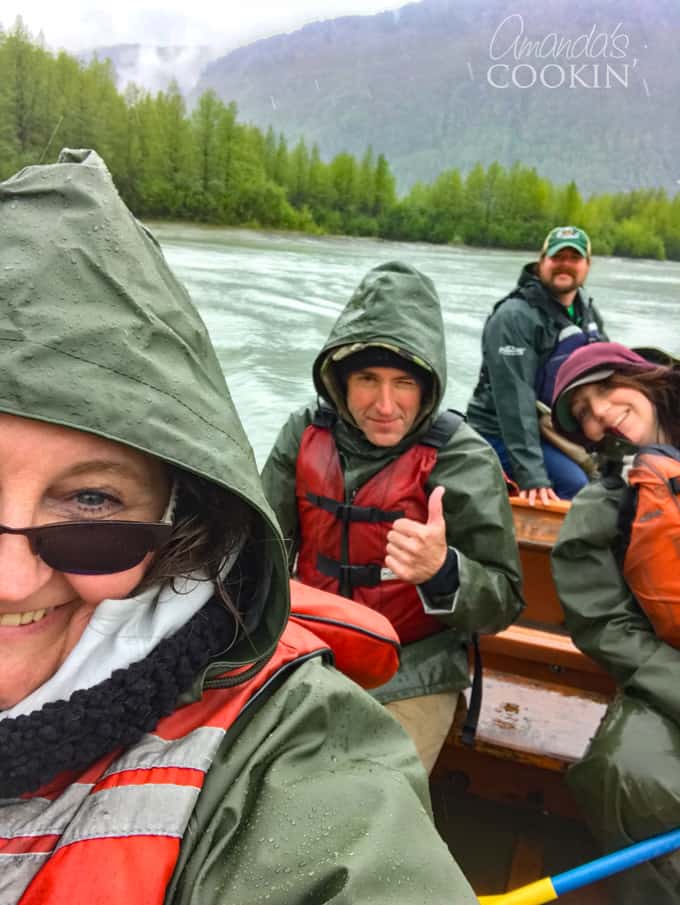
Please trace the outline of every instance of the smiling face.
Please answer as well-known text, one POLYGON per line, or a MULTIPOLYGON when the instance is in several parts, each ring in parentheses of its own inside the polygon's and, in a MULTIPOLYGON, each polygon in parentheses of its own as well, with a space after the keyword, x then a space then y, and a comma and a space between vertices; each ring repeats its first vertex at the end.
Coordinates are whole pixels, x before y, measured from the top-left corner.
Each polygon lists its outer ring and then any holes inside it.
POLYGON ((347 383, 347 408, 358 426, 372 444, 382 447, 394 446, 411 430, 420 412, 422 397, 422 390, 417 380, 409 373, 400 369, 385 367, 371 367, 350 373, 347 383))
MULTIPOLYGON (((156 521, 161 517, 170 493, 164 466, 157 460, 122 445, 75 430, 0 413, 0 525, 22 528, 67 521, 105 519, 156 521)), ((89 576, 56 572, 31 551, 27 537, 0 533, 0 709, 10 708, 40 686, 57 671, 81 636, 96 606, 106 598, 124 599, 140 582, 154 554, 148 554, 137 566, 120 573, 89 576)))
POLYGON ((648 397, 639 390, 626 386, 612 386, 606 381, 582 385, 573 391, 569 404, 571 413, 579 424, 582 432, 589 440, 596 443, 603 439, 607 432, 623 437, 638 446, 664 441, 660 431, 655 407, 648 397))
POLYGON ((562 249, 552 257, 545 256, 541 258, 538 264, 538 275, 544 285, 565 305, 571 304, 577 290, 586 280, 590 265, 589 260, 572 247, 562 249))

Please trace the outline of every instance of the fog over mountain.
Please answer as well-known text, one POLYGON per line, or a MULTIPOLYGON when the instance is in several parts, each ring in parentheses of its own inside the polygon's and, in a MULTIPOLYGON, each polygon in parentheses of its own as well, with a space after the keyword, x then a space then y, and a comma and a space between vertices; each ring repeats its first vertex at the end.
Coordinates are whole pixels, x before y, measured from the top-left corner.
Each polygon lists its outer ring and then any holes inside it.
POLYGON ((129 83, 134 83, 150 92, 165 91, 173 80, 177 83, 183 94, 188 94, 195 88, 203 70, 208 63, 217 56, 218 52, 207 46, 175 46, 165 47, 137 44, 121 44, 108 47, 100 47, 79 53, 77 57, 86 63, 96 55, 100 60, 109 59, 113 65, 118 89, 123 92, 129 83))
POLYGON ((238 49, 208 65, 190 98, 212 88, 224 101, 236 100, 240 119, 283 132, 293 141, 304 135, 308 145, 315 141, 326 158, 344 149, 360 155, 368 144, 387 155, 402 189, 419 180, 431 181, 441 170, 455 166, 466 171, 476 162, 525 163, 557 183, 574 179, 583 191, 618 191, 658 185, 675 192, 680 178, 680 104, 680 5, 674 0, 640 0, 624 2, 521 0, 509 8, 505 0, 423 0, 394 11, 366 17, 354 16, 310 24, 291 34, 272 37, 238 49))

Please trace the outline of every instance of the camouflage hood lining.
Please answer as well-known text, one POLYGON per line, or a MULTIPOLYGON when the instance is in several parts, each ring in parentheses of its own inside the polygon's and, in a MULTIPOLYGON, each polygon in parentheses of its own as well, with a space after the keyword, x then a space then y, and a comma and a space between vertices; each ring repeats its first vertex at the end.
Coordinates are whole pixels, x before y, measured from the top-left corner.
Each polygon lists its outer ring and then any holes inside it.
POLYGON ((375 343, 356 343, 329 351, 322 360, 319 371, 319 378, 323 385, 324 391, 321 395, 334 406, 340 417, 352 425, 356 426, 354 419, 347 407, 345 392, 338 379, 334 365, 356 353, 372 347, 384 348, 415 364, 432 378, 429 384, 428 392, 423 398, 418 418, 414 424, 412 431, 417 431, 420 425, 430 418, 431 414, 436 410, 438 397, 436 376, 430 365, 420 357, 412 354, 402 348, 389 343, 373 342, 375 343))

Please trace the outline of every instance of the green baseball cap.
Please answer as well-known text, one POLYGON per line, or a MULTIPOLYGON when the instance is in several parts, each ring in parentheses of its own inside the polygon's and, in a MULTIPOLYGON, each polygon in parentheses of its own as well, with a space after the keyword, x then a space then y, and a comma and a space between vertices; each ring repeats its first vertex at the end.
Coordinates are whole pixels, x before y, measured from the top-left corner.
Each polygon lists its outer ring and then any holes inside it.
POLYGON ((589 237, 582 229, 572 226, 562 226, 554 228, 550 231, 545 240, 542 247, 542 256, 552 257, 561 250, 568 247, 572 248, 579 252, 583 257, 590 258, 591 254, 591 243, 589 237))

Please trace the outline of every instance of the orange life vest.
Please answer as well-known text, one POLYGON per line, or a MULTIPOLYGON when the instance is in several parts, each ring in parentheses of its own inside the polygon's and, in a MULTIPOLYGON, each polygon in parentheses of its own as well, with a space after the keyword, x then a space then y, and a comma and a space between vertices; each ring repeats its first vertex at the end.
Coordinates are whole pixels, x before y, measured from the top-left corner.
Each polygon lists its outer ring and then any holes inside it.
POLYGON ((268 681, 315 656, 331 657, 329 645, 306 627, 318 625, 337 637, 344 622, 350 633, 351 645, 345 643, 340 658, 354 678, 366 671, 365 660, 375 658, 382 665, 373 677, 376 685, 388 680, 398 666, 396 635, 385 619, 345 601, 326 600, 331 595, 299 593, 299 586, 292 590, 294 612, 271 659, 250 679, 228 688, 207 688, 199 701, 182 707, 159 722, 155 730, 128 749, 114 751, 77 776, 62 776, 36 793, 3 803, 0 847, 3 867, 2 888, 8 899, 21 905, 64 905, 68 903, 96 903, 102 905, 162 905, 176 865, 182 839, 208 772, 226 732, 245 709, 253 704, 268 681))
POLYGON ((334 666, 364 688, 374 688, 386 683, 396 672, 399 666, 399 638, 394 628, 387 618, 368 607, 296 581, 291 581, 291 610, 290 619, 308 628, 328 644, 332 651, 334 666))
POLYGON ((297 565, 297 576, 303 583, 352 598, 386 616, 395 628, 402 643, 408 643, 442 630, 444 626, 439 620, 425 612, 415 586, 398 579, 384 565, 387 534, 396 518, 404 517, 423 522, 427 521, 427 497, 425 485, 437 460, 437 447, 448 440, 460 422, 459 417, 449 416, 442 427, 434 429, 432 442, 427 438, 415 444, 369 479, 357 492, 350 503, 345 502, 344 478, 332 430, 320 420, 307 427, 302 435, 296 470, 296 496, 300 529, 300 546, 297 565))
POLYGON ((627 542, 623 559, 623 572, 626 582, 652 624, 658 636, 671 645, 680 648, 680 451, 673 446, 645 446, 636 454, 628 478, 631 492, 622 507, 621 528, 627 542))

